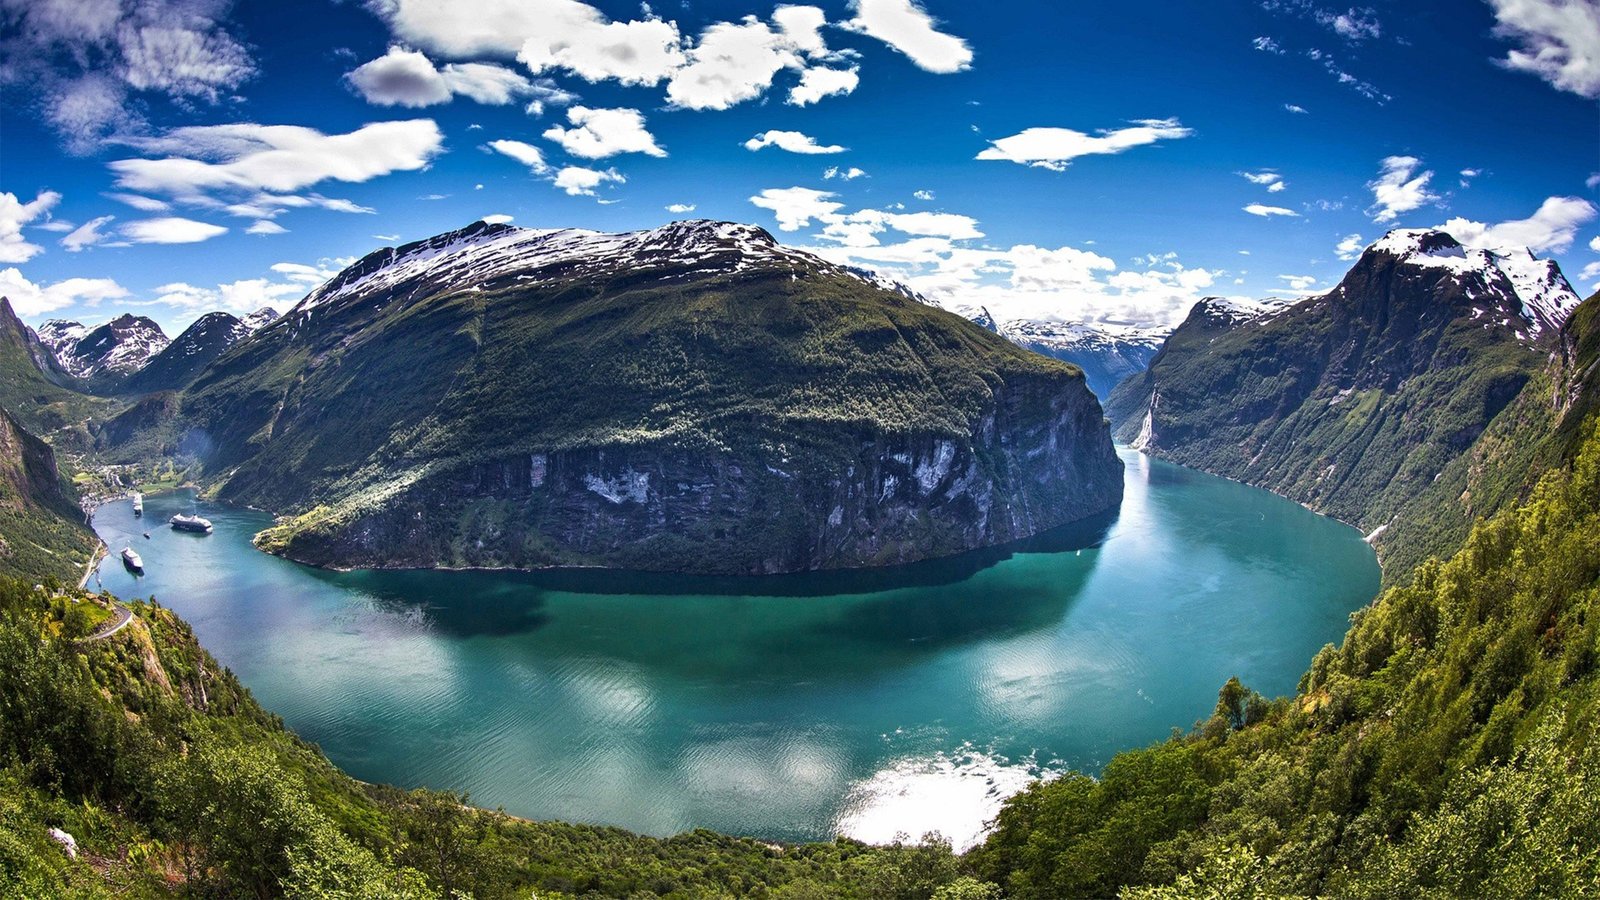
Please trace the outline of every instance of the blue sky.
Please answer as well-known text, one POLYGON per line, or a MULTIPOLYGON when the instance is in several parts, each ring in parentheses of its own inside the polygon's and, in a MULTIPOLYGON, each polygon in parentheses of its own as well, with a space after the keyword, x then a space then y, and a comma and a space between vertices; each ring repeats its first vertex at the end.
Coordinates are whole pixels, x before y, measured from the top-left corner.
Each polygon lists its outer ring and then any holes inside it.
POLYGON ((1527 245, 1558 260, 1582 295, 1600 283, 1600 233, 1593 204, 1600 165, 1600 12, 1592 1, 1552 0, 1346 5, 1297 0, 1226 4, 1139 1, 1114 4, 845 0, 778 6, 737 2, 583 3, 576 0, 282 0, 0 0, 0 288, 33 324, 55 316, 95 321, 136 309, 174 331, 208 309, 286 308, 350 257, 499 214, 522 226, 632 230, 690 216, 756 222, 788 243, 888 271, 950 306, 986 304, 999 315, 1086 320, 1115 326, 1170 325, 1201 295, 1292 295, 1331 287, 1356 251, 1391 228, 1445 225, 1472 243, 1527 245))

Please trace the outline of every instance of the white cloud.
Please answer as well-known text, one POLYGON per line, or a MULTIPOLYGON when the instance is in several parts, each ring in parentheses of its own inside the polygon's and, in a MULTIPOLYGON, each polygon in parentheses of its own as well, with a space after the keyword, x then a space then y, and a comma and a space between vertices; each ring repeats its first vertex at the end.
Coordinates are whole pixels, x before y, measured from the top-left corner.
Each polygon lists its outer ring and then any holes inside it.
POLYGON ((1366 247, 1363 237, 1358 233, 1351 233, 1340 240, 1335 249, 1337 258, 1344 261, 1351 261, 1357 259, 1366 247))
POLYGON ((1092 135, 1070 129, 1053 127, 1033 127, 1012 136, 993 141, 992 146, 980 152, 975 158, 982 160, 1005 160, 1062 172, 1073 159, 1086 155, 1117 154, 1132 148, 1155 143, 1160 140, 1186 138, 1193 134, 1192 130, 1181 125, 1177 119, 1136 120, 1132 126, 1116 129, 1103 129, 1092 135))
POLYGON ((1342 37, 1354 41, 1369 39, 1380 37, 1382 32, 1381 25, 1372 10, 1368 9, 1359 10, 1351 8, 1347 12, 1337 14, 1325 11, 1318 14, 1317 19, 1342 37))
POLYGON ((1470 186, 1471 182, 1482 174, 1482 170, 1470 168, 1460 170, 1459 175, 1459 184, 1461 188, 1466 188, 1470 186))
POLYGON ((1600 235, 1590 240, 1588 246, 1592 252, 1600 253, 1600 235))
POLYGON ((927 71, 939 73, 955 73, 969 68, 974 55, 964 39, 937 30, 935 21, 916 0, 852 0, 851 5, 856 17, 843 24, 844 28, 866 34, 881 41, 910 58, 914 64, 927 71))
POLYGON ((844 204, 831 200, 837 194, 801 187, 793 187, 784 189, 768 188, 749 198, 752 204, 772 211, 777 219, 780 230, 793 231, 809 225, 812 221, 831 214, 842 208, 844 204))
POLYGON ((551 168, 544 159, 543 152, 537 147, 523 142, 512 140, 493 140, 486 145, 495 151, 511 158, 530 168, 536 174, 546 174, 551 168))
POLYGON ((18 268, 0 269, 0 296, 8 298, 19 316, 35 316, 80 304, 96 305, 103 300, 125 298, 129 293, 115 281, 107 278, 72 278, 46 285, 35 284, 22 275, 18 268))
POLYGON ((834 68, 823 66, 811 66, 802 70, 798 84, 791 88, 787 102, 792 105, 803 106, 817 102, 828 96, 849 94, 855 90, 859 83, 859 71, 858 67, 834 68))
POLYGON ((22 234, 22 227, 47 213, 61 200, 61 195, 53 191, 40 191, 32 201, 23 204, 14 193, 0 192, 0 262, 22 263, 45 251, 42 246, 27 241, 22 234))
POLYGON ((554 126, 544 132, 542 136, 561 146, 570 154, 588 159, 600 159, 624 153, 642 153, 661 158, 667 155, 645 127, 644 117, 638 110, 625 108, 603 109, 575 106, 568 110, 567 117, 573 128, 554 126))
POLYGON ((178 128, 158 137, 129 142, 146 153, 161 154, 164 158, 115 160, 109 163, 118 187, 131 191, 165 194, 189 201, 202 200, 212 192, 294 191, 328 179, 357 183, 399 171, 423 169, 442 149, 443 135, 431 119, 371 123, 349 133, 328 135, 307 127, 242 124, 178 128))
POLYGON ((1242 208, 1247 213, 1261 217, 1270 217, 1274 216, 1287 217, 1300 217, 1299 213, 1286 208, 1255 203, 1251 203, 1242 208))
POLYGON ((1452 218, 1440 227, 1462 243, 1470 246, 1494 249, 1525 247, 1534 253, 1567 251, 1574 241, 1579 228, 1595 218, 1597 210, 1589 201, 1576 197, 1551 197, 1546 199, 1531 217, 1489 225, 1460 218, 1452 218))
POLYGON ((90 220, 64 237, 60 243, 69 252, 78 252, 106 240, 110 235, 99 230, 110 222, 116 217, 108 215, 90 220))
POLYGON ((483 63, 446 64, 441 70, 421 52, 393 45, 385 55, 364 64, 348 74, 347 79, 370 103, 418 108, 449 102, 457 94, 488 105, 506 105, 520 98, 537 95, 541 103, 572 95, 546 86, 536 85, 523 75, 499 65, 483 63))
POLYGON ((575 166, 568 166, 558 172, 553 181, 554 185, 572 196, 596 196, 596 189, 606 183, 625 183, 626 178, 614 169, 596 170, 575 166))
POLYGON ((724 109, 759 96, 771 85, 776 74, 786 68, 802 68, 804 63, 799 49, 788 35, 753 17, 738 23, 717 23, 708 27, 687 55, 687 65, 673 72, 667 90, 667 97, 674 105, 690 109, 724 109))
POLYGON ((1318 280, 1315 276, 1305 275, 1279 275, 1278 278, 1286 283, 1289 291, 1296 293, 1309 293, 1318 280))
POLYGON ((935 199, 934 191, 923 189, 912 192, 915 199, 926 201, 931 201, 935 199))
POLYGON ((823 173, 824 180, 832 180, 836 179, 848 181, 867 176, 865 171, 857 167, 844 168, 837 166, 829 166, 823 173))
POLYGON ((758 151, 769 146, 775 146, 788 152, 800 154, 832 154, 844 152, 848 149, 840 145, 821 145, 812 137, 797 131, 768 130, 744 142, 745 150, 758 151))
POLYGON ((1259 36, 1252 41, 1252 46, 1257 50, 1270 53, 1276 55, 1283 55, 1285 52, 1275 39, 1269 36, 1259 36))
POLYGON ((159 94, 180 105, 218 102, 255 72, 248 50, 221 25, 231 4, 224 0, 140 0, 136 2, 76 2, 72 0, 0 0, 0 19, 6 22, 5 81, 19 93, 33 92, 44 108, 45 119, 60 132, 73 152, 91 152, 107 134, 138 125, 136 93, 159 94))
POLYGON ((513 216, 506 214, 491 214, 480 218, 487 224, 508 224, 514 220, 513 216))
POLYGON ((1265 186, 1269 192, 1280 192, 1286 188, 1287 184, 1279 173, 1268 170, 1257 172, 1239 171, 1238 175, 1257 185, 1265 186))
POLYGON ((622 22, 608 22, 597 12, 583 4, 536 2, 530 6, 560 6, 583 21, 552 21, 548 27, 534 30, 521 45, 517 58, 535 72, 561 68, 591 82, 614 80, 626 85, 655 85, 684 64, 682 40, 676 24, 656 19, 622 22))
POLYGON ((164 212, 171 208, 171 204, 161 200, 134 194, 111 192, 104 195, 109 198, 145 212, 164 212))
POLYGON ((227 233, 228 228, 181 217, 162 217, 152 219, 138 220, 124 224, 119 230, 122 237, 134 243, 180 244, 201 242, 227 233))
POLYGON ((255 235, 272 235, 286 233, 287 229, 275 222, 268 219, 261 219, 254 222, 245 229, 245 233, 255 235))
POLYGON ((1308 114, 1308 110, 1299 105, 1286 103, 1283 107, 1286 111, 1295 114, 1308 114))
POLYGON ((695 211, 696 204, 674 203, 665 207, 666 211, 676 214, 682 214, 695 211))
POLYGON ((1600 282, 1600 262, 1591 262, 1584 266, 1579 275, 1580 280, 1590 285, 1590 290, 1594 290, 1600 286, 1597 282, 1600 282))
POLYGON ((1496 34, 1522 43, 1521 47, 1510 51, 1500 63, 1510 69, 1532 73, 1559 89, 1592 99, 1600 98, 1600 7, 1590 0, 1489 0, 1498 21, 1496 34))
POLYGON ((1374 195, 1374 204, 1367 211, 1377 223, 1391 222, 1403 214, 1440 199, 1427 189, 1434 172, 1430 171, 1417 172, 1422 163, 1417 158, 1408 156, 1391 156, 1382 160, 1379 177, 1368 184, 1374 195))

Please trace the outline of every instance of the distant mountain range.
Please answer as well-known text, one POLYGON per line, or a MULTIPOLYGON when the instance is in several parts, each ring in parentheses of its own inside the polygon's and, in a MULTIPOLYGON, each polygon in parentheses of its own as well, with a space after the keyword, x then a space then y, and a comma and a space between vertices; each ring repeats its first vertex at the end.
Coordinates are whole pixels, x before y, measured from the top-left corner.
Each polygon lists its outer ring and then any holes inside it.
POLYGON ((44 322, 37 331, 38 341, 50 350, 61 370, 82 381, 86 387, 101 393, 137 393, 181 387, 192 376, 235 343, 277 317, 275 310, 266 307, 242 319, 226 312, 210 312, 194 322, 175 340, 170 340, 157 323, 146 317, 124 314, 93 328, 76 321, 55 319, 44 322))
POLYGON ((1090 388, 1103 402, 1123 379, 1146 369, 1168 333, 1165 329, 1128 326, 1098 325, 1050 319, 1015 319, 997 320, 986 307, 957 304, 948 305, 951 310, 1026 349, 1079 366, 1085 373, 1090 388))

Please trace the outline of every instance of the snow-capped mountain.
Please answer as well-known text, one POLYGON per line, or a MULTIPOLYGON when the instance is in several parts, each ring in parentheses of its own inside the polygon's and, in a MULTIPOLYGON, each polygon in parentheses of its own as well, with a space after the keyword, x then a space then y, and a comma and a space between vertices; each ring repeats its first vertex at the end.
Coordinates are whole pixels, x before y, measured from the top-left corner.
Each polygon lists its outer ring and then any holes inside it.
POLYGON ((997 319, 987 307, 952 304, 946 308, 1029 350, 1077 365, 1083 369, 1090 388, 1101 398, 1105 398, 1120 380, 1146 369, 1168 332, 1164 329, 1040 319, 997 319))
POLYGON ((281 316, 276 310, 270 307, 264 307, 239 320, 245 334, 251 333, 270 324, 281 316))
MULTIPOLYGON (((1526 248, 1491 250, 1466 247, 1444 231, 1424 229, 1398 229, 1390 232, 1372 246, 1369 251, 1388 254, 1404 266, 1448 270, 1470 297, 1490 299, 1512 295, 1520 304, 1520 316, 1526 325, 1518 330, 1526 338, 1535 338, 1544 331, 1558 329, 1581 301, 1553 260, 1538 259, 1526 248)), ((1479 316, 1495 313, 1487 304, 1478 309, 1479 316)), ((1501 324, 1512 324, 1509 319, 1501 324)))
POLYGON ((63 369, 78 377, 86 379, 125 377, 140 370, 157 354, 167 347, 170 341, 157 323, 146 317, 124 314, 100 326, 88 328, 80 323, 63 320, 50 320, 37 331, 41 341, 52 350, 63 369))
POLYGON ((226 312, 218 311, 201 316, 127 381, 123 388, 130 392, 143 392, 181 388, 191 382, 204 367, 260 328, 278 318, 277 312, 269 308, 264 308, 243 319, 226 312))
POLYGON ((510 277, 520 282, 570 280, 626 273, 631 276, 657 276, 685 280, 709 273, 733 273, 756 268, 788 267, 796 273, 819 270, 845 274, 882 287, 873 277, 780 244, 759 226, 706 220, 684 220, 646 231, 607 233, 578 229, 544 230, 481 222, 425 240, 372 252, 312 292, 284 317, 299 323, 308 314, 351 296, 405 297, 435 287, 448 286, 454 290, 475 290, 510 277))

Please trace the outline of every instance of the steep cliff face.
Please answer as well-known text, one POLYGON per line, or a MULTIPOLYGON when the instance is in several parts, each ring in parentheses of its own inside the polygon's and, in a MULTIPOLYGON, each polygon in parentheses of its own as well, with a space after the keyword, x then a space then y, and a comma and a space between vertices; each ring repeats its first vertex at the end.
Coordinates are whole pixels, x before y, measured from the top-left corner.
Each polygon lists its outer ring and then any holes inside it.
POLYGON ((1560 329, 1579 300, 1553 265, 1525 254, 1468 249, 1443 232, 1395 231, 1367 250, 1334 291, 1287 306, 1203 301, 1165 344, 1148 371, 1119 385, 1107 405, 1119 438, 1182 463, 1262 486, 1357 525, 1377 537, 1422 495, 1444 481, 1491 425, 1542 372, 1562 341, 1560 329))
POLYGON ((56 578, 71 584, 82 569, 97 542, 83 520, 83 516, 69 487, 61 481, 52 447, 30 433, 4 409, 0 407, 0 573, 30 579, 56 578))
POLYGON ((1022 351, 975 325, 776 242, 759 228, 691 221, 627 235, 530 231, 486 224, 370 255, 208 368, 183 395, 176 433, 201 457, 221 496, 288 514, 260 543, 296 559, 333 566, 600 565, 692 572, 770 572, 908 562, 1016 539, 1112 508, 1120 501, 1122 472, 1099 406, 1076 368, 1022 351))

